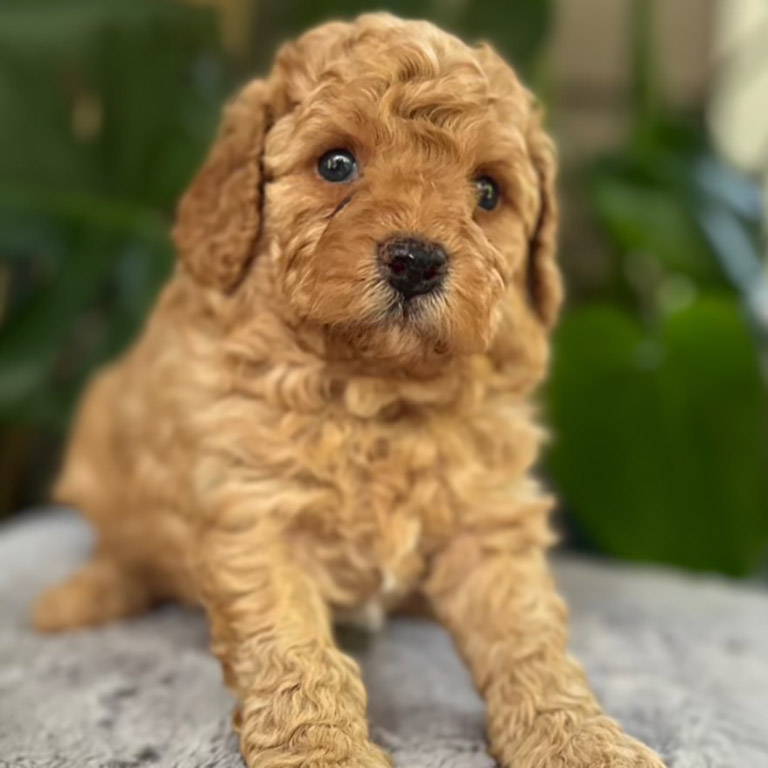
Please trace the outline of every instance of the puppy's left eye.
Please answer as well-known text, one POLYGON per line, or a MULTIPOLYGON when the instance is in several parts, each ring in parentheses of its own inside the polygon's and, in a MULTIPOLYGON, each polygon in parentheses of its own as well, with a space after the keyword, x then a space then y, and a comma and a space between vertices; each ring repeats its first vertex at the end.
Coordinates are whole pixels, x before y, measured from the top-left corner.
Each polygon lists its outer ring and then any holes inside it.
POLYGON ((350 181, 358 177, 358 168, 356 159, 352 153, 343 149, 333 149, 323 155, 318 162, 318 172, 326 180, 334 183, 338 183, 350 181))
POLYGON ((491 178, 487 176, 480 176, 475 180, 475 184, 477 192, 477 204, 485 210, 490 211, 498 206, 500 195, 499 188, 496 182, 491 178))

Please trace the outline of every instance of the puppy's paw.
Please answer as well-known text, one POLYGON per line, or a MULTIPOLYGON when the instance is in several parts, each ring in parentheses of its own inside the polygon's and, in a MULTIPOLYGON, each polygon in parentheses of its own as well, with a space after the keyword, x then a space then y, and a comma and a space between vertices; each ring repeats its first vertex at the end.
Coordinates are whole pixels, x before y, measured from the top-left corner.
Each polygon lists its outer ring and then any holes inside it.
POLYGON ((274 740, 265 739, 263 733, 253 734, 243 730, 241 722, 240 729, 241 752, 248 768, 299 768, 299 766, 311 766, 311 768, 392 768, 393 764, 391 758, 376 745, 368 741, 356 741, 351 744, 348 736, 333 735, 333 730, 328 731, 327 738, 310 744, 287 743, 276 747, 274 740))
POLYGON ((557 760, 547 763, 548 766, 560 768, 665 768, 659 756, 649 748, 628 736, 624 735, 621 739, 608 743, 591 742, 586 743, 580 739, 576 740, 572 752, 569 750, 557 760))
POLYGON ((150 606, 150 597, 144 586, 109 560, 96 558, 85 564, 65 581, 46 590, 39 598, 33 608, 31 618, 34 628, 44 632, 55 632, 96 625, 142 612, 150 606))
POLYGON ((605 716, 600 716, 579 724, 574 731, 560 727, 550 718, 536 726, 522 744, 518 744, 510 758, 500 761, 505 768, 584 768, 665 768, 664 764, 655 752, 623 732, 616 722, 605 716))
POLYGON ((375 745, 371 743, 365 743, 351 755, 348 759, 337 765, 341 768, 392 768, 393 764, 392 759, 385 752, 375 745))

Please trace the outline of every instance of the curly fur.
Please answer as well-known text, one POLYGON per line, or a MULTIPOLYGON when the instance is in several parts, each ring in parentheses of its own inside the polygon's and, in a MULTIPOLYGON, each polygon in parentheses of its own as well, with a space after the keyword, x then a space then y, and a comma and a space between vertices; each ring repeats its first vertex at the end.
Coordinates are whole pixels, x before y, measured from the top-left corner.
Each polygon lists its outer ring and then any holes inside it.
POLYGON ((487 704, 490 749, 504 768, 660 768, 660 760, 601 713, 579 667, 566 653, 566 609, 554 590, 545 560, 551 500, 529 476, 543 435, 527 402, 547 369, 548 339, 562 298, 555 249, 554 153, 529 92, 489 46, 471 48, 433 26, 378 14, 319 27, 281 49, 269 77, 249 84, 226 110, 218 140, 180 204, 174 235, 180 260, 140 339, 124 357, 94 379, 83 401, 55 495, 79 507, 98 531, 99 544, 90 562, 63 584, 43 595, 33 614, 38 628, 59 630, 135 614, 166 598, 200 602, 210 617, 212 645, 238 703, 235 719, 246 763, 251 766, 386 766, 389 760, 368 738, 365 693, 357 667, 333 642, 332 618, 395 609, 420 596, 452 634, 487 704), (397 232, 441 242, 451 257, 444 290, 409 304, 398 300, 376 267, 376 243, 397 232), (315 170, 318 156, 340 145, 356 152, 363 174, 351 184, 329 184, 315 170), (494 176, 502 190, 502 205, 492 212, 477 208, 472 180, 480 173, 494 176))

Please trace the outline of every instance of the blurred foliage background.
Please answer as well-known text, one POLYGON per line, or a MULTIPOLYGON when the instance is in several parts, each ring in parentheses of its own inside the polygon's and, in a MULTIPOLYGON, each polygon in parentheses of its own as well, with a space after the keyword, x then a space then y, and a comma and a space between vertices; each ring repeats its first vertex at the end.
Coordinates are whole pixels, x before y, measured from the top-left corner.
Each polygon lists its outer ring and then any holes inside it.
MULTIPOLYGON (((558 121, 578 97, 562 93, 553 74, 553 32, 567 0, 261 0, 0 0, 0 517, 43 501, 77 394, 94 368, 120 351, 134 335, 173 261, 167 232, 175 202, 210 142, 222 102, 238 83, 266 67, 280 41, 319 21, 382 7, 408 17, 427 17, 469 39, 489 39, 511 60, 547 103, 555 131, 565 142, 569 133, 558 121)), ((570 546, 614 556, 746 576, 764 567, 768 536, 768 417, 765 376, 768 353, 763 292, 761 196, 755 181, 728 166, 713 149, 704 118, 706 92, 684 108, 666 103, 658 58, 658 5, 648 0, 626 0, 628 22, 616 33, 629 84, 621 106, 626 119, 619 138, 590 152, 565 156, 561 187, 565 213, 562 256, 570 291, 569 306, 556 337, 553 376, 544 398, 555 437, 543 469, 561 494, 570 546)))

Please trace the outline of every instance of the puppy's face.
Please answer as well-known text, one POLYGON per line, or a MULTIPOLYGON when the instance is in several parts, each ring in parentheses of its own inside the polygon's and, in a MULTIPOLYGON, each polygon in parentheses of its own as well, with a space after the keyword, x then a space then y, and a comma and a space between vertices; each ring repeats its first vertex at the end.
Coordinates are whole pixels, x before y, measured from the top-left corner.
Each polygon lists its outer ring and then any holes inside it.
POLYGON ((539 128, 530 97, 509 68, 487 48, 472 49, 427 23, 405 22, 379 15, 363 17, 353 24, 331 24, 313 31, 283 50, 268 81, 251 84, 229 110, 217 146, 181 206, 176 242, 192 273, 229 291, 257 277, 247 266, 254 258, 268 261, 269 270, 258 269, 259 279, 268 278, 296 321, 311 324, 366 357, 407 360, 488 350, 500 334, 545 334, 555 318, 560 297, 559 279, 553 259, 554 221, 551 147, 539 128))

